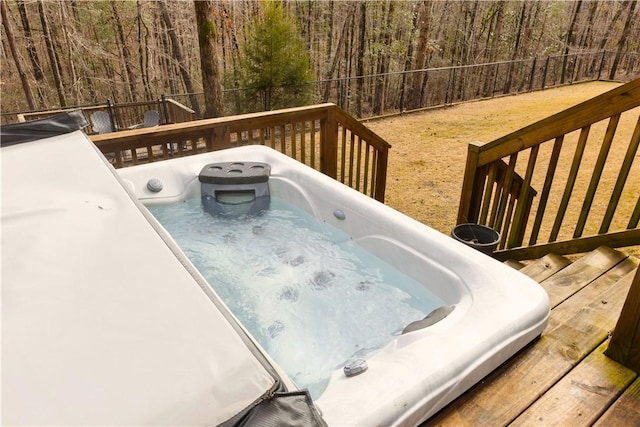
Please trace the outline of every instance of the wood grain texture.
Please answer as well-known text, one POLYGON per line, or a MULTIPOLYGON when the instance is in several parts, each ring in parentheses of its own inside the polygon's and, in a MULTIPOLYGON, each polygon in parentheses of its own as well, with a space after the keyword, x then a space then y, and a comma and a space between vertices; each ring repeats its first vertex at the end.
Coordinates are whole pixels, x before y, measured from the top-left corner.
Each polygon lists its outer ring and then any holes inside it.
POLYGON ((574 427, 591 426, 599 417, 632 382, 638 376, 635 372, 606 357, 603 352, 606 347, 606 342, 590 353, 587 357, 509 425, 514 427, 535 426, 570 426, 574 427))
POLYGON ((540 283, 541 282, 561 270, 572 262, 570 260, 562 256, 554 254, 549 254, 529 264, 520 270, 523 273, 540 283))
POLYGON ((552 307, 556 306, 569 297, 596 279, 605 272, 626 258, 626 255, 614 250, 604 247, 600 247, 549 278, 540 283, 548 293, 552 307))
POLYGON ((640 371, 640 270, 638 270, 633 277, 629 292, 613 334, 609 348, 607 350, 606 354, 622 364, 636 371, 640 371))
POLYGON ((599 419, 594 425, 594 427, 629 426, 640 426, 640 376, 624 392, 608 409, 599 419))

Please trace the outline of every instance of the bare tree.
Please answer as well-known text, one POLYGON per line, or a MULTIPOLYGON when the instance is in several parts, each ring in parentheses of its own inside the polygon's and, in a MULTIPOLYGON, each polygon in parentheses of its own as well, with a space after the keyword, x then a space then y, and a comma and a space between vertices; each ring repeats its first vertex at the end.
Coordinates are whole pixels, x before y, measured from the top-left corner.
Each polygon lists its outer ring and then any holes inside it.
POLYGON ((358 35, 359 43, 357 52, 356 69, 356 75, 360 77, 356 82, 356 113, 357 117, 363 117, 363 102, 364 82, 362 77, 364 74, 365 46, 366 37, 366 10, 367 2, 361 2, 360 5, 359 30, 358 35))
POLYGON ((137 36, 138 46, 138 58, 141 78, 146 99, 151 99, 153 98, 149 72, 149 56, 147 52, 149 48, 149 31, 142 15, 142 9, 140 0, 136 0, 136 7, 137 36))
POLYGON ((565 47, 564 54, 562 69, 561 79, 561 83, 565 83, 565 78, 568 59, 569 54, 570 46, 572 42, 574 27, 582 4, 582 0, 578 0, 575 5, 575 8, 572 16, 565 43, 565 47))
POLYGON ((118 48, 122 55, 125 69, 125 76, 128 89, 127 98, 129 101, 133 101, 137 98, 136 83, 136 77, 133 70, 131 55, 129 51, 128 44, 124 32, 122 24, 115 0, 111 0, 110 3, 116 28, 116 33, 118 37, 119 44, 118 48))
POLYGON ((32 34, 31 27, 26 9, 24 0, 19 0, 17 3, 19 13, 21 18, 26 46, 30 59, 35 80, 38 97, 41 103, 45 105, 45 96, 41 87, 45 79, 41 64, 34 41, 32 34))
MULTIPOLYGON (((419 25, 418 44, 417 43, 414 65, 416 69, 423 69, 426 65, 426 61, 427 55, 431 49, 429 45, 429 37, 431 26, 431 22, 432 0, 423 0, 419 21, 419 25)), ((412 91, 412 108, 418 108, 422 106, 422 101, 424 97, 424 90, 428 77, 427 73, 419 72, 421 73, 413 73, 412 91)))
POLYGON ((623 48, 626 42, 634 15, 635 8, 637 3, 636 1, 627 1, 626 4, 628 4, 628 12, 627 19, 625 23, 621 38, 618 43, 618 48, 610 72, 609 77, 610 81, 614 79, 620 60, 623 48))
POLYGON ((180 74, 184 83, 186 89, 189 94, 191 105, 196 114, 200 115, 200 110, 193 83, 183 55, 181 46, 176 33, 176 29, 174 26, 169 13, 167 5, 167 0, 162 0, 158 2, 160 9, 162 18, 166 26, 170 39, 173 56, 178 65, 180 74))
POLYGON ((14 62, 19 75, 28 104, 30 109, 35 110, 36 106, 31 88, 30 88, 26 72, 22 64, 21 58, 18 52, 14 38, 13 31, 9 18, 6 3, 5 1, 0 1, 0 8, 3 26, 14 62))
POLYGON ((60 67, 56 52, 50 27, 48 23, 48 20, 45 8, 42 0, 37 0, 38 9, 44 38, 50 63, 55 87, 57 92, 59 103, 61 107, 66 107, 66 101, 64 84, 62 80, 60 67))
POLYGON ((205 104, 205 109, 204 118, 211 118, 223 115, 224 107, 220 71, 216 49, 217 39, 217 33, 215 23, 209 18, 213 16, 214 8, 213 2, 209 0, 194 1, 195 13, 198 33, 200 57, 205 104))

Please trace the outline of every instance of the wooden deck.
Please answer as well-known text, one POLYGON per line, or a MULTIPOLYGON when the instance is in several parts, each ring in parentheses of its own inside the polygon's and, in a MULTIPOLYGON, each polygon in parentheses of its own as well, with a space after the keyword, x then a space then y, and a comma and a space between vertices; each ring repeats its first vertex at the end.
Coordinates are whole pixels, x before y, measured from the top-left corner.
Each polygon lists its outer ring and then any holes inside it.
POLYGON ((510 265, 540 282, 550 296, 552 310, 549 324, 541 336, 472 388, 426 422, 423 426, 572 426, 640 426, 640 377, 633 371, 608 358, 604 354, 638 265, 638 261, 612 249, 601 247, 572 263, 564 257, 549 255, 531 264, 511 263, 510 265))

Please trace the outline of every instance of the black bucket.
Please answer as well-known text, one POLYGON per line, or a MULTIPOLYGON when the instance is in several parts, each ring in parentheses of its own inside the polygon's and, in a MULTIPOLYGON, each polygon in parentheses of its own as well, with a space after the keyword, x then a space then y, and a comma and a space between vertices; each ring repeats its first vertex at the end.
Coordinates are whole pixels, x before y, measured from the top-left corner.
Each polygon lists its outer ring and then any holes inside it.
POLYGON ((464 223, 456 226, 451 233, 452 237, 461 242, 475 249, 488 255, 492 255, 500 241, 500 234, 491 228, 486 226, 473 223, 464 223))

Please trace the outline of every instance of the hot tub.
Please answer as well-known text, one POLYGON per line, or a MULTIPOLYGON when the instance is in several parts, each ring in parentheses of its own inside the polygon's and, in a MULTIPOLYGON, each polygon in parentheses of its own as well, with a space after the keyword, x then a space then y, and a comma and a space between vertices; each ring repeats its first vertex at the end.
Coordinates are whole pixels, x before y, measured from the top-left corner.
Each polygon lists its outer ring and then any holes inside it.
MULTIPOLYGON (((549 317, 549 300, 544 290, 531 279, 483 254, 301 164, 269 148, 258 146, 249 146, 122 169, 117 172, 137 199, 153 211, 159 206, 184 203, 201 197, 201 184, 197 177, 206 164, 228 162, 258 162, 270 166, 268 185, 271 197, 282 200, 305 212, 321 225, 339 230, 354 245, 398 271, 436 297, 438 308, 424 313, 425 321, 418 319, 405 329, 389 335, 387 340, 372 350, 354 349, 353 356, 342 365, 357 362, 356 375, 347 376, 350 366, 336 365, 317 392, 314 399, 328 425, 345 426, 390 425, 415 425, 426 420, 542 333, 549 317)), ((282 355, 272 354, 273 363, 290 387, 295 385, 290 372, 279 365, 282 355)), ((364 322, 384 311, 378 308, 364 316, 367 306, 356 304, 352 310, 362 309, 364 322)), ((304 348, 291 348, 291 353, 304 357, 304 348)), ((208 272, 195 272, 205 279, 208 272)), ((333 344, 324 342, 317 345, 329 347, 333 344)), ((333 316, 327 316, 326 322, 334 322, 333 316)), ((185 257, 183 263, 193 262, 185 257)), ((209 283, 215 291, 217 284, 209 283)))

